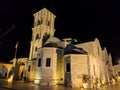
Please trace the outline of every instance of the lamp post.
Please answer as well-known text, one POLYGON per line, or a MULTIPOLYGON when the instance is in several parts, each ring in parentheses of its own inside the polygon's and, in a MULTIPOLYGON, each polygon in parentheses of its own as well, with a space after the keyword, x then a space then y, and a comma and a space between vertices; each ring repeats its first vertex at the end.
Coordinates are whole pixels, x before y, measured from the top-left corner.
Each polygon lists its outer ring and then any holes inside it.
POLYGON ((14 71, 13 76, 14 74, 13 79, 17 79, 17 54, 18 44, 18 40, 15 47, 15 53, 14 60, 13 65, 14 63, 14 71))

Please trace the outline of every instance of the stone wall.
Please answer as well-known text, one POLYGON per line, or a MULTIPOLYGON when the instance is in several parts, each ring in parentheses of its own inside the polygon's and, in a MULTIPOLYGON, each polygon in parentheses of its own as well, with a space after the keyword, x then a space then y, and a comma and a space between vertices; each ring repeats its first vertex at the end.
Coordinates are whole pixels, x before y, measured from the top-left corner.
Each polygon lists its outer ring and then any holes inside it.
POLYGON ((41 66, 40 67, 36 66, 36 74, 35 77, 36 75, 35 79, 40 79, 40 84, 43 85, 49 85, 47 84, 51 85, 55 85, 56 84, 57 74, 57 55, 56 51, 57 49, 53 47, 49 48, 51 47, 48 48, 47 47, 43 48, 39 50, 39 54, 37 54, 41 56, 38 56, 37 61, 37 65, 38 63, 38 59, 41 58, 41 66), (46 59, 49 58, 50 58, 50 66, 46 66, 46 59))
POLYGON ((71 55, 71 77, 72 75, 71 80, 73 89, 75 87, 79 88, 77 87, 82 87, 82 76, 83 74, 88 75, 88 68, 87 61, 88 59, 86 55, 71 55))

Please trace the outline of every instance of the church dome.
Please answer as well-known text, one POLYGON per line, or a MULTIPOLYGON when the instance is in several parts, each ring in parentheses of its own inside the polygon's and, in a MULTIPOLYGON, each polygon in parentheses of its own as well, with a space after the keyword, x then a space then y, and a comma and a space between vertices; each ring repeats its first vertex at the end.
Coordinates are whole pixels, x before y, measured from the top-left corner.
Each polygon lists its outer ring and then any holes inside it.
POLYGON ((50 47, 62 47, 62 44, 60 39, 56 37, 52 37, 48 39, 43 46, 43 47, 47 47, 45 46, 50 47))

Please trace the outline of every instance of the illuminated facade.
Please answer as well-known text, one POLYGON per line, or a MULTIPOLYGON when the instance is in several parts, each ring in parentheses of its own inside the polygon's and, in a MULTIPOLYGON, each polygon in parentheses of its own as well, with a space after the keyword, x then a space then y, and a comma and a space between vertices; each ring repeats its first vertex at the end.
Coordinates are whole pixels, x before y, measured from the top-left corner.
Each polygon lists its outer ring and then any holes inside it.
POLYGON ((34 27, 32 29, 32 38, 30 52, 29 58, 30 60, 35 59, 36 59, 37 51, 37 49, 41 48, 44 43, 45 43, 47 39, 54 36, 55 29, 54 28, 54 21, 56 16, 54 15, 49 11, 45 8, 43 9, 38 12, 34 14, 34 27))
POLYGON ((14 79, 18 79, 20 80, 26 78, 27 81, 32 81, 36 84, 45 85, 52 85, 63 84, 64 86, 71 87, 79 87, 77 88, 83 87, 83 83, 85 82, 91 84, 93 84, 97 82, 101 83, 102 80, 105 83, 109 83, 109 80, 114 73, 113 72, 112 63, 112 59, 111 55, 107 53, 107 49, 106 48, 102 49, 99 41, 97 38, 93 41, 88 42, 74 45, 72 43, 73 39, 69 38, 68 38, 61 40, 54 36, 55 29, 54 28, 54 23, 56 16, 44 7, 43 9, 33 15, 34 17, 34 24, 32 30, 32 37, 29 58, 20 58, 12 60, 13 63, 9 65, 11 66, 9 70, 7 71, 7 69, 2 67, 1 65, 0 70, 0 75, 5 75, 6 73, 3 74, 3 70, 7 72, 6 78, 7 77, 11 76, 9 75, 14 75, 14 79))

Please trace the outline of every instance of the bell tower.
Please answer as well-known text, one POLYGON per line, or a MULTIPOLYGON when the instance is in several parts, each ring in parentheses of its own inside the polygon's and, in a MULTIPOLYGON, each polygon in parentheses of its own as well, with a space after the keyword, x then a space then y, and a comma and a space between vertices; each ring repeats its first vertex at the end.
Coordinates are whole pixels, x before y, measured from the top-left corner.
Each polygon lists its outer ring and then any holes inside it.
POLYGON ((37 49, 42 47, 42 46, 46 41, 47 39, 54 36, 55 29, 54 28, 54 23, 56 16, 48 10, 45 8, 43 8, 43 9, 39 11, 34 14, 33 13, 34 18, 34 22, 32 30, 32 35, 31 46, 29 56, 29 60, 34 59, 36 59, 37 51, 37 49))

